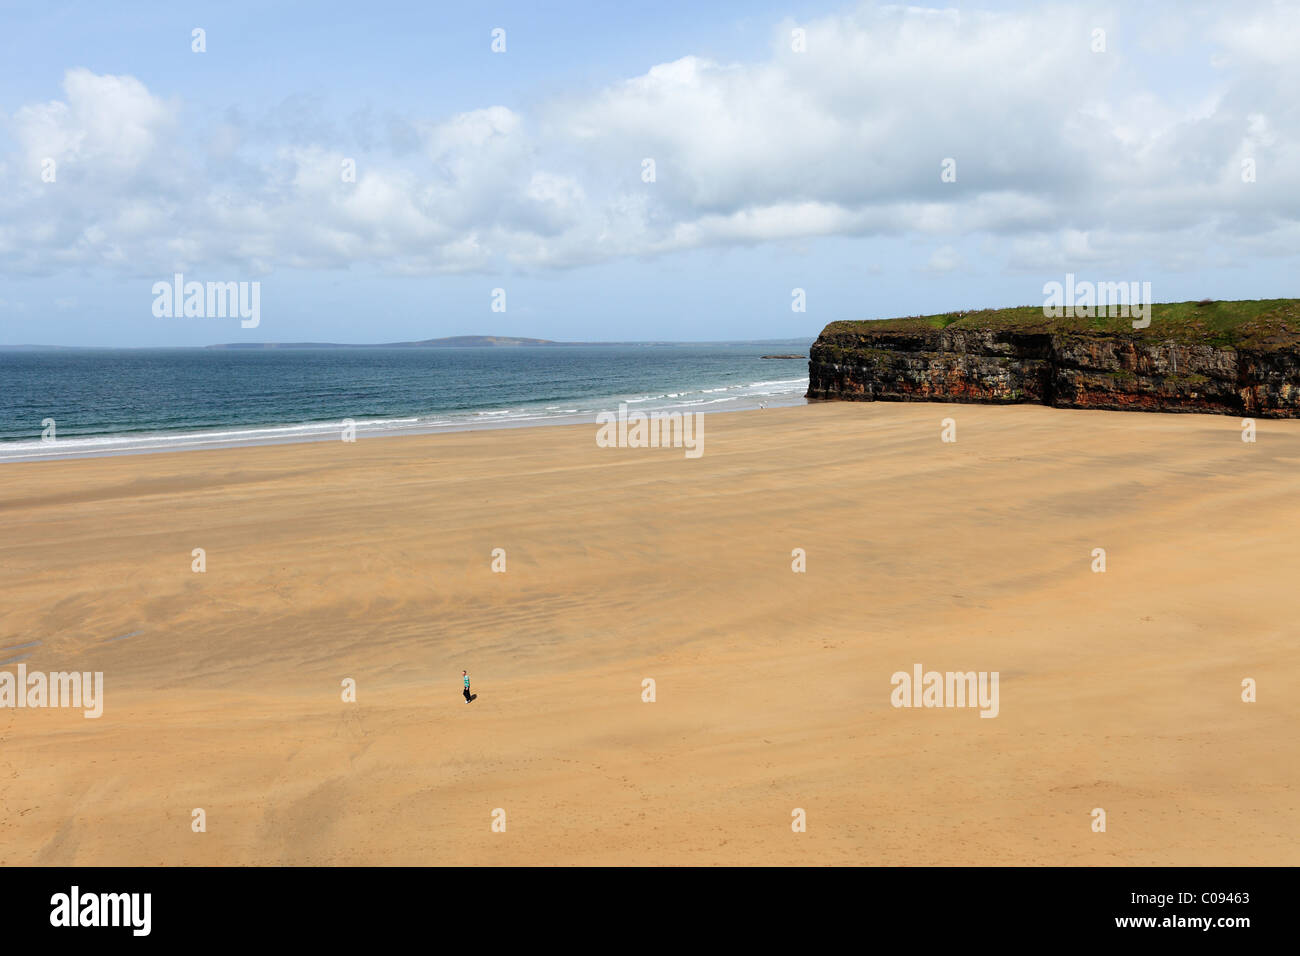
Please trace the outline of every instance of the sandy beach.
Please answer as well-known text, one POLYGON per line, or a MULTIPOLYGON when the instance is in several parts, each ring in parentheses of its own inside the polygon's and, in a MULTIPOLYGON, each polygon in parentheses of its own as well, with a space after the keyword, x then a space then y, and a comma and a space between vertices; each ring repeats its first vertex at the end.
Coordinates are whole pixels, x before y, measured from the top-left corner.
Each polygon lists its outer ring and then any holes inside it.
POLYGON ((835 403, 706 416, 704 455, 690 460, 678 449, 598 448, 588 425, 14 464, 0 470, 1 669, 104 672, 103 716, 87 720, 78 709, 0 709, 0 864, 155 865, 235 864, 1294 865, 1300 862, 1300 673, 1293 601, 1300 508, 1300 422, 1259 421, 1257 442, 1243 443, 1238 418, 960 405, 835 403), (1000 710, 891 707, 891 674, 923 668, 1000 673, 1000 710), (476 702, 461 698, 461 669, 471 672, 476 702), (941 443, 941 419, 955 419, 957 442, 941 443), (794 809, 806 811, 807 832, 791 832, 794 809), (1242 702, 1245 678, 1257 682, 1258 701, 1242 702), (806 573, 792 571, 792 550, 806 551, 806 573), (1106 810, 1106 832, 1093 832, 1093 808, 1106 810), (1106 572, 1094 573, 1094 548, 1106 549, 1106 572), (206 571, 192 571, 193 549, 205 549, 206 571), (492 571, 495 548, 505 549, 506 573, 492 571), (342 700, 343 680, 356 681, 356 702, 342 700), (194 809, 205 811, 206 832, 191 830, 194 809))

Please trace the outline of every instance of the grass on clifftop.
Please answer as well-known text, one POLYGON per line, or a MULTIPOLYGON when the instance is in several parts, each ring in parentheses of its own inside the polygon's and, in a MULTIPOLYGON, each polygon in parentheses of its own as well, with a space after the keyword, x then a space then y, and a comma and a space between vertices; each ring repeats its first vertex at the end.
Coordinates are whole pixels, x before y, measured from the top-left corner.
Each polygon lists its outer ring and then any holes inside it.
POLYGON ((1300 299, 1265 300, 1213 301, 1152 304, 1149 308, 1150 326, 1134 330, 1130 316, 1048 318, 1040 305, 877 320, 838 321, 830 323, 823 334, 921 331, 931 329, 980 330, 1090 334, 1117 334, 1161 341, 1231 347, 1277 348, 1300 345, 1300 299))

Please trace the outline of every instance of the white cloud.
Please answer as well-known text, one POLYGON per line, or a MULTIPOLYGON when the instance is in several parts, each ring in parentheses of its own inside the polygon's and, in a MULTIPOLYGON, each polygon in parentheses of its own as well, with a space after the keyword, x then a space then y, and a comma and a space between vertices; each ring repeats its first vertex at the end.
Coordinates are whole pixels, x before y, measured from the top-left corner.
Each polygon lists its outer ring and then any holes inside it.
POLYGON ((68 70, 61 99, 20 108, 5 120, 18 147, 0 166, 17 186, 0 197, 0 273, 29 274, 96 267, 134 275, 218 267, 252 270, 369 266, 404 274, 566 267, 616 258, 823 236, 919 237, 939 242, 928 269, 966 268, 951 243, 982 234, 996 263, 1015 269, 1118 262, 1154 252, 1182 269, 1233 254, 1294 254, 1300 216, 1300 118, 1291 102, 1299 71, 1290 46, 1300 27, 1297 9, 1261 2, 1229 17, 1204 13, 1178 18, 1179 35, 1213 52, 1176 92, 1138 57, 1165 55, 1165 46, 1135 43, 1126 55, 1122 15, 1108 16, 1109 53, 1091 53, 1092 12, 1059 5, 991 15, 873 6, 805 23, 807 53, 790 50, 790 22, 772 25, 772 54, 761 62, 724 64, 689 54, 591 94, 549 102, 526 116, 497 105, 448 117, 388 119, 388 148, 373 117, 322 119, 311 97, 292 97, 261 118, 196 113, 132 77, 68 70), (957 182, 940 182, 940 163, 955 158, 957 182), (1242 159, 1256 162, 1257 182, 1242 183, 1242 159), (56 160, 57 181, 41 180, 41 163, 56 160), (655 160, 655 182, 640 179, 645 158, 655 160), (339 175, 346 159, 357 162, 355 183, 339 175))
POLYGON ((141 82, 130 76, 97 75, 83 68, 68 70, 63 84, 66 100, 22 107, 13 118, 14 129, 29 169, 39 173, 41 162, 50 157, 61 165, 84 163, 118 173, 136 170, 153 155, 159 139, 173 132, 177 108, 150 94, 141 82))

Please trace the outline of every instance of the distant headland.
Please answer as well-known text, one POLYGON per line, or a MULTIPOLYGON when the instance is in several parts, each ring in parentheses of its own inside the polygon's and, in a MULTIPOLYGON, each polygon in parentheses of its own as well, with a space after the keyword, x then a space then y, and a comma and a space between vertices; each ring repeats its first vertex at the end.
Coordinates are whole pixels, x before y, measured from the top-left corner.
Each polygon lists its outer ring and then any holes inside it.
POLYGON ((317 342, 277 343, 254 342, 244 343, 229 343, 206 346, 211 349, 311 349, 334 348, 467 348, 490 347, 553 347, 614 344, 595 342, 563 342, 537 338, 483 335, 462 335, 414 341, 368 344, 352 344, 317 342))
MULTIPOLYGON (((748 340, 684 341, 665 340, 621 341, 562 341, 528 337, 489 335, 460 335, 422 340, 376 343, 298 342, 236 342, 191 346, 151 346, 157 348, 213 350, 309 350, 332 349, 440 349, 509 348, 632 347, 763 346, 781 346, 802 345, 808 342, 807 338, 748 340)), ((81 346, 26 344, 0 345, 0 351, 100 351, 118 348, 113 346, 81 346)), ((807 354, 771 354, 761 358, 776 358, 805 359, 807 354)))

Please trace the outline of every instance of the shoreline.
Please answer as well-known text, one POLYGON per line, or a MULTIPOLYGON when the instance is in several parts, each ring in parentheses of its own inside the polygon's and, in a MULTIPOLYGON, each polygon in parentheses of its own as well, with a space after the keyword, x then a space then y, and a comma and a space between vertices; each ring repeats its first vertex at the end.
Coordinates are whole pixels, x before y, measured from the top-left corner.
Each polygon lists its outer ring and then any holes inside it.
MULTIPOLYGON (((342 421, 212 429, 208 431, 141 434, 133 437, 93 436, 60 438, 48 444, 37 441, 0 443, 0 468, 10 464, 156 454, 174 452, 318 443, 341 440, 342 421), (121 442, 118 447, 86 447, 89 443, 121 442), (59 448, 72 443, 83 443, 74 449, 59 448)), ((613 402, 608 409, 570 414, 538 415, 496 420, 485 416, 506 415, 510 410, 473 413, 484 416, 483 420, 445 421, 423 421, 419 418, 359 420, 355 422, 356 439, 521 429, 582 424, 597 425, 598 416, 618 409, 620 402, 630 404, 627 399, 613 402)), ((714 414, 809 405, 801 390, 797 397, 792 393, 779 393, 760 402, 756 396, 718 399, 708 403, 655 405, 633 411, 714 414)), ((644 399, 633 399, 633 403, 644 403, 644 399)))

